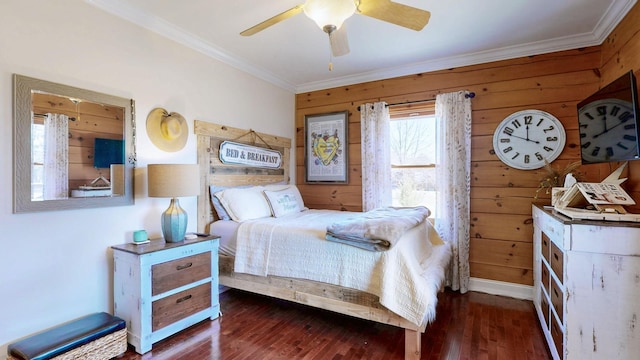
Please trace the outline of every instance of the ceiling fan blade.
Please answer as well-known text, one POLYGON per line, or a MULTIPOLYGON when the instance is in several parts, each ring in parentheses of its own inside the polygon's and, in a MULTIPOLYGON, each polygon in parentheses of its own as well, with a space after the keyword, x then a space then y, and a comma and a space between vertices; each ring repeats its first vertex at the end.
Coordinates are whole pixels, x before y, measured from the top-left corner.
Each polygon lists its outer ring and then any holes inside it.
POLYGON ((345 24, 338 29, 339 30, 332 31, 329 35, 330 44, 333 56, 337 57, 345 55, 350 52, 348 41, 347 32, 345 24))
POLYGON ((417 31, 421 31, 428 22, 431 15, 429 11, 424 10, 387 0, 360 0, 358 7, 358 13, 367 16, 417 31))
POLYGON ((240 35, 245 36, 250 36, 280 22, 296 15, 303 11, 303 4, 301 4, 283 12, 264 21, 256 25, 241 32, 240 35))

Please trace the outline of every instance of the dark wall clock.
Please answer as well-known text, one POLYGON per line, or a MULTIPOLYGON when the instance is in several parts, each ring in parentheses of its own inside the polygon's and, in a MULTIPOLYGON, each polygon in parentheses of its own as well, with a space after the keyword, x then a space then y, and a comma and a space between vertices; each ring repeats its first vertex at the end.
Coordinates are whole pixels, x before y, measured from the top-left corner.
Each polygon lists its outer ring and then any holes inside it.
POLYGON ((545 165, 545 161, 552 162, 562 153, 566 140, 566 133, 560 121, 552 115, 544 111, 528 109, 516 112, 506 117, 494 131, 493 146, 495 153, 503 163, 517 169, 528 170, 541 168, 545 165))

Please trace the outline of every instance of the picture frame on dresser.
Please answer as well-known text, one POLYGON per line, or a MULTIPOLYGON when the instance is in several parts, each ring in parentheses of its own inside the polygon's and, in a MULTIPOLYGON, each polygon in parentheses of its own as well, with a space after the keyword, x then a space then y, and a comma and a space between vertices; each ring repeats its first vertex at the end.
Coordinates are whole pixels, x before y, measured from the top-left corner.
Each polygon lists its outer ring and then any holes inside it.
POLYGON ((348 111, 341 111, 329 113, 309 115, 305 115, 305 132, 304 145, 305 167, 305 183, 331 183, 344 184, 348 183, 348 111))

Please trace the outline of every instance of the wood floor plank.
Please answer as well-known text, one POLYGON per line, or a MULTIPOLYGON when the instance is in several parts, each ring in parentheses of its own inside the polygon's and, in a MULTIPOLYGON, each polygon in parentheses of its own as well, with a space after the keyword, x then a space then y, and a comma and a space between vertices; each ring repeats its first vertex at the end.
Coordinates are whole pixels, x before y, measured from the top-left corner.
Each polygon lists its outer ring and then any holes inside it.
MULTIPOLYGON (((229 290, 220 296, 223 317, 212 321, 206 320, 155 344, 150 352, 140 356, 131 348, 119 359, 124 360, 172 360, 176 359, 201 360, 288 359, 331 360, 369 359, 373 360, 404 359, 404 330, 396 327, 380 324, 298 304, 235 290, 229 290)), ((518 360, 548 360, 550 356, 531 302, 475 292, 461 293, 448 290, 438 295, 437 317, 422 336, 422 359, 437 360, 518 360)))

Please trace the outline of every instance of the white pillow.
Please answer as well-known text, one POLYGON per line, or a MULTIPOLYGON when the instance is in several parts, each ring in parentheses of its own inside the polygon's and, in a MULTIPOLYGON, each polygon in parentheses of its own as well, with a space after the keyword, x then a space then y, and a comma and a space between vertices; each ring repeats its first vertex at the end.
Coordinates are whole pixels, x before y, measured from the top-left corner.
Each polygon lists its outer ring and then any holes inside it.
POLYGON ((294 193, 298 202, 299 207, 301 212, 302 211, 308 210, 308 209, 305 205, 302 197, 296 185, 284 185, 286 186, 278 185, 266 185, 264 190, 275 191, 287 189, 291 189, 292 193, 294 193))
POLYGON ((296 187, 289 187, 284 189, 275 191, 265 190, 264 193, 269 203, 274 216, 276 217, 280 217, 285 215, 302 211, 298 197, 299 193, 296 187))
POLYGON ((271 217, 271 209, 263 193, 265 188, 261 186, 256 186, 248 188, 231 188, 217 192, 214 194, 220 201, 232 220, 239 222, 254 219, 267 217, 271 217))

